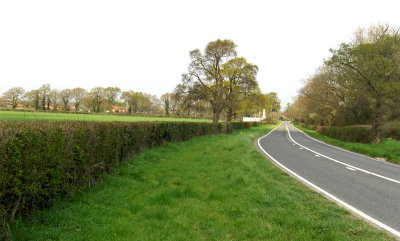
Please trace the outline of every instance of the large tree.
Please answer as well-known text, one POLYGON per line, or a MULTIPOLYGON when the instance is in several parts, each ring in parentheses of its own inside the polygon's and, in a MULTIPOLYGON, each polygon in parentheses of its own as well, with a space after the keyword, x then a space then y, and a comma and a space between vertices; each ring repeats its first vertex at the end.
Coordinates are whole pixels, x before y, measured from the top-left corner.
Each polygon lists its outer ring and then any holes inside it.
POLYGON ((61 98, 60 91, 56 89, 52 89, 47 96, 47 109, 50 109, 50 106, 52 106, 53 110, 57 110, 60 108, 58 108, 62 101, 61 98))
POLYGON ((362 92, 364 96, 367 96, 372 109, 372 125, 375 136, 375 140, 379 142, 381 138, 381 128, 385 119, 385 115, 387 111, 387 102, 392 102, 394 98, 398 99, 400 92, 400 36, 396 33, 390 32, 388 28, 382 27, 380 32, 375 32, 374 38, 370 41, 360 41, 360 43, 347 44, 345 43, 341 44, 339 49, 335 50, 331 50, 332 54, 331 58, 325 64, 342 70, 351 81, 349 91, 355 91, 362 92))
POLYGON ((256 75, 258 71, 258 67, 255 65, 247 62, 245 58, 239 57, 230 60, 222 65, 222 73, 225 78, 225 99, 227 110, 227 121, 230 122, 234 114, 235 109, 238 107, 239 102, 244 96, 248 96, 259 91, 258 84, 256 80, 256 75))
POLYGON ((42 110, 48 110, 50 106, 50 104, 48 102, 48 98, 51 91, 51 87, 50 84, 43 84, 38 90, 40 94, 41 104, 42 110), (46 104, 47 102, 47 106, 46 104))
POLYGON ((71 90, 71 95, 74 100, 75 111, 78 112, 79 108, 81 104, 84 100, 86 98, 87 92, 85 89, 81 88, 78 87, 71 90))
POLYGON ((172 93, 166 93, 164 94, 160 97, 160 98, 163 103, 164 111, 165 111, 165 115, 168 116, 170 115, 171 104, 171 100, 173 95, 172 93))
POLYGON ((70 89, 65 89, 60 92, 60 98, 63 103, 63 110, 66 111, 68 110, 68 104, 71 100, 73 98, 72 94, 72 90, 70 89))
POLYGON ((223 65, 237 56, 236 45, 232 40, 219 40, 213 41, 208 43, 203 53, 198 49, 190 51, 191 62, 188 68, 188 73, 183 74, 183 83, 191 89, 195 89, 197 93, 201 93, 202 97, 210 103, 213 113, 213 122, 214 124, 218 123, 221 113, 226 106, 226 79, 222 71, 223 65))
POLYGON ((109 108, 113 108, 112 107, 117 101, 121 92, 121 89, 117 87, 106 87, 108 88, 104 88, 104 94, 107 104, 109 108))
POLYGON ((105 90, 105 88, 101 87, 94 87, 96 88, 92 88, 88 94, 86 96, 86 101, 88 105, 92 108, 93 112, 100 112, 102 108, 102 104, 106 101, 105 90))
POLYGON ((30 91, 29 91, 25 93, 24 97, 28 102, 29 103, 30 101, 30 105, 34 107, 36 111, 40 109, 40 93, 39 89, 35 89, 30 91))
POLYGON ((7 104, 11 105, 12 109, 15 109, 20 102, 23 96, 25 91, 24 90, 22 87, 15 87, 11 88, 3 93, 3 98, 7 104))

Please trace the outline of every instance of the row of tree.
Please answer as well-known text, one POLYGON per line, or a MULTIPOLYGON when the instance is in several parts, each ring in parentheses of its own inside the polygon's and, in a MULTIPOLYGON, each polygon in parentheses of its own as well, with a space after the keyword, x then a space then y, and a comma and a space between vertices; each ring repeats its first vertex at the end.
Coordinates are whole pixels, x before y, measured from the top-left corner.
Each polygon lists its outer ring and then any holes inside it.
MULTIPOLYGON (((206 118, 212 116, 212 110, 209 102, 203 99, 199 99, 187 92, 182 91, 182 85, 178 85, 174 92, 164 94, 159 98, 156 96, 140 92, 131 91, 121 91, 116 87, 97 87, 88 91, 82 88, 65 89, 63 90, 51 89, 50 85, 46 84, 37 89, 26 91, 20 87, 14 87, 3 93, 0 99, 0 106, 7 107, 14 109, 30 109, 42 111, 85 111, 98 112, 111 111, 113 106, 124 107, 128 113, 142 113, 172 116, 182 116, 206 118)), ((280 100, 275 92, 264 94, 257 92, 239 102, 235 110, 234 116, 251 116, 265 109, 269 112, 278 112, 280 109, 280 100)))
POLYGON ((62 90, 52 89, 49 84, 43 84, 40 88, 28 91, 26 91, 20 87, 14 87, 3 93, 2 98, 4 104, 14 109, 15 109, 20 105, 27 109, 44 110, 42 111, 55 110, 68 111, 72 109, 76 111, 84 110, 96 112, 108 111, 112 110, 113 106, 125 107, 131 113, 151 113, 159 110, 159 99, 155 96, 141 92, 127 91, 122 92, 120 88, 116 87, 96 87, 88 91, 82 88, 64 89, 62 90))
POLYGON ((400 103, 400 40, 399 29, 384 25, 377 25, 365 29, 361 28, 357 30, 353 41, 349 43, 342 43, 338 49, 330 49, 331 55, 313 76, 307 80, 293 104, 288 105, 286 113, 289 117, 308 124, 325 125, 343 125, 366 124, 372 125, 376 141, 380 141, 382 124, 387 121, 400 120, 400 111, 398 107, 400 103))
POLYGON ((130 90, 124 91, 117 87, 97 87, 88 91, 82 88, 58 90, 54 89, 48 84, 43 85, 39 88, 25 92, 23 88, 19 87, 12 88, 5 92, 2 97, 5 103, 13 109, 17 108, 19 103, 36 110, 55 110, 68 111, 72 109, 75 111, 88 110, 95 112, 109 111, 113 110, 113 106, 125 107, 129 113, 165 114, 167 116, 211 117, 216 124, 222 116, 228 121, 241 116, 253 116, 265 109, 270 113, 278 112, 280 108, 280 100, 275 92, 265 94, 261 93, 256 77, 258 70, 257 66, 248 62, 245 58, 237 56, 236 45, 232 40, 218 40, 208 43, 203 53, 198 48, 189 52, 191 60, 187 73, 182 74, 182 80, 172 93, 165 93, 160 97, 130 90))

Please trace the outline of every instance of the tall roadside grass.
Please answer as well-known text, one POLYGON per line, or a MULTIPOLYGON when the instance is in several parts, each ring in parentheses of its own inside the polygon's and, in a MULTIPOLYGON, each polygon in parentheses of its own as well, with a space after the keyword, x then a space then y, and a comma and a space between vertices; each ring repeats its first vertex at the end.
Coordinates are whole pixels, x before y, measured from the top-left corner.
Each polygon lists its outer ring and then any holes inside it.
POLYGON ((36 212, 31 220, 17 220, 10 226, 16 240, 94 240, 98 241, 151 240, 223 240, 347 240, 351 241, 392 240, 389 236, 376 230, 365 222, 356 219, 349 213, 303 185, 283 172, 260 154, 253 145, 254 138, 262 135, 271 130, 274 126, 264 126, 236 131, 230 135, 221 135, 197 137, 185 142, 168 143, 165 147, 159 147, 139 152, 115 170, 114 174, 106 177, 102 183, 91 188, 84 189, 75 196, 57 204, 50 210, 36 212))

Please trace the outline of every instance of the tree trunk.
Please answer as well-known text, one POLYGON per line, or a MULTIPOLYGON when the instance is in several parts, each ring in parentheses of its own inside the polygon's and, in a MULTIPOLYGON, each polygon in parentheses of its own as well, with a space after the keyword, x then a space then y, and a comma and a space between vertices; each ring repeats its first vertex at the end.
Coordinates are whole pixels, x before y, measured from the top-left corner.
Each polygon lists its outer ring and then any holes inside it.
POLYGON ((228 107, 227 116, 227 122, 231 122, 233 114, 233 108, 232 107, 228 107))
POLYGON ((43 98, 42 99, 42 110, 46 110, 46 101, 45 97, 43 98))
POLYGON ((222 108, 218 107, 213 107, 213 122, 211 123, 215 124, 219 124, 218 123, 220 117, 220 114, 222 110, 222 108))
POLYGON ((373 125, 372 126, 373 138, 374 138, 373 142, 375 143, 379 143, 381 140, 382 129, 383 121, 383 117, 381 101, 378 98, 377 100, 376 107, 374 115, 373 125))

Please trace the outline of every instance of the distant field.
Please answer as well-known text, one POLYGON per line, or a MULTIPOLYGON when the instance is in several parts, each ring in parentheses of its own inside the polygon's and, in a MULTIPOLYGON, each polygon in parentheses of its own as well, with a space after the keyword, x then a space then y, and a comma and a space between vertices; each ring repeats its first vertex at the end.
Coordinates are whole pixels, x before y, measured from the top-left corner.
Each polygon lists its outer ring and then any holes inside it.
POLYGON ((177 121, 200 122, 211 122, 211 120, 203 119, 179 118, 155 117, 129 116, 109 115, 93 114, 55 113, 33 112, 22 112, 4 111, 0 111, 0 121, 46 121, 89 121, 110 122, 114 121, 127 122, 154 121, 177 121))

